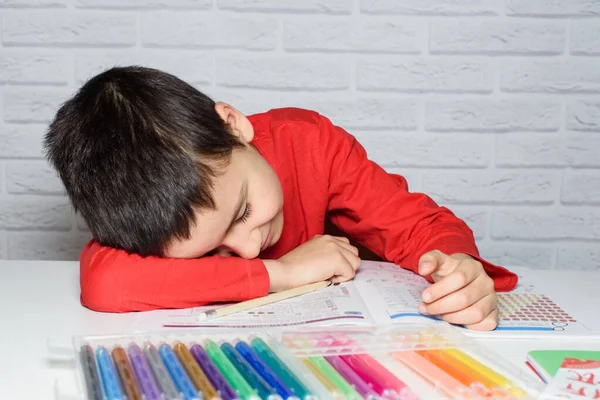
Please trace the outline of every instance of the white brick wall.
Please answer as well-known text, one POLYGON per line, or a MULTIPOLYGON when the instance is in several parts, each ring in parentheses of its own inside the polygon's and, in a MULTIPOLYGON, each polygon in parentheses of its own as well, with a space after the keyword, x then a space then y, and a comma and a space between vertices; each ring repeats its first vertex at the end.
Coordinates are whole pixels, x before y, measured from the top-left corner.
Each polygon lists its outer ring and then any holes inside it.
POLYGON ((413 191, 424 191, 453 210, 472 227, 483 254, 494 262, 546 268, 600 268, 600 0, 105 0, 0 0, 0 258, 75 259, 90 233, 71 211, 60 182, 42 158, 41 139, 59 104, 85 80, 108 66, 137 63, 164 69, 183 78, 214 97, 230 102, 248 114, 283 105, 317 109, 358 137, 371 157, 391 172, 405 174, 413 191))

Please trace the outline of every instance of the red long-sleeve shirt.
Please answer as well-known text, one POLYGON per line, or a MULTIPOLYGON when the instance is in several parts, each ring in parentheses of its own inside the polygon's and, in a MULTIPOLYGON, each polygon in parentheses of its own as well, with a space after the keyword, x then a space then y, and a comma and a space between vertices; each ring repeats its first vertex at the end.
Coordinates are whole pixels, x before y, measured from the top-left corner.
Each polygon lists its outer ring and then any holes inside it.
MULTIPOLYGON (((333 223, 350 236, 383 258, 416 272, 419 257, 426 252, 437 249, 447 254, 466 253, 479 260, 494 282, 497 291, 511 290, 517 284, 517 276, 503 268, 491 264, 480 258, 470 228, 446 208, 440 207, 423 193, 409 193, 406 180, 401 176, 390 174, 368 159, 365 151, 355 138, 316 112, 290 108, 274 110, 249 117, 255 131, 253 145, 274 169, 283 187, 284 203, 284 228, 280 240, 256 259, 212 256, 193 259, 145 257, 101 245, 92 239, 81 252, 80 264, 81 302, 85 306, 98 311, 115 312, 139 311, 161 308, 183 308, 223 301, 239 301, 268 294, 269 277, 261 259, 278 258, 324 231, 326 213, 330 214, 333 223)), ((399 146, 397 155, 402 158, 402 150, 399 146)))

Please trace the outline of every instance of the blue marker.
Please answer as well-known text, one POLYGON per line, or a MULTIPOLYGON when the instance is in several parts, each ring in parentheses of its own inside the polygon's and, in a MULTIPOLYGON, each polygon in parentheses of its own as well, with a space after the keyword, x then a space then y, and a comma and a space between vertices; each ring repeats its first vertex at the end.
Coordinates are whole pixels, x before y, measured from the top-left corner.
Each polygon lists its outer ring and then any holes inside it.
POLYGON ((288 387, 280 380, 258 356, 254 350, 244 341, 239 341, 235 346, 235 348, 239 353, 259 374, 284 400, 293 399, 298 399, 288 387))
POLYGON ((100 373, 106 395, 109 400, 123 400, 125 399, 119 380, 116 369, 111 359, 110 354, 107 349, 103 347, 99 347, 96 352, 100 373))
POLYGON ((304 384, 299 381, 298 379, 289 369, 269 347, 261 338, 257 337, 252 339, 250 343, 251 348, 255 351, 258 356, 271 370, 276 372, 277 375, 285 385, 287 385, 296 396, 303 399, 310 395, 310 393, 304 384))
POLYGON ((252 367, 234 348, 230 343, 223 343, 220 347, 223 352, 244 378, 262 399, 269 400, 281 400, 281 397, 276 392, 252 367))
POLYGON ((198 392, 184 370, 183 367, 177 358, 171 347, 168 344, 164 343, 158 347, 158 352, 161 358, 173 380, 177 388, 184 398, 184 400, 202 400, 198 392))

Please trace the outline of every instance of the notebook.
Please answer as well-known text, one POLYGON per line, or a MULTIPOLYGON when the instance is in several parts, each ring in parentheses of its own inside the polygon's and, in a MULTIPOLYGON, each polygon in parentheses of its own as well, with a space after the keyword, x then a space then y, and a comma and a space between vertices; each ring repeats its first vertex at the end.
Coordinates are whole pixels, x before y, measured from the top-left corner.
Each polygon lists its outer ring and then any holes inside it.
POLYGON ((566 358, 593 361, 600 361, 600 351, 568 350, 535 350, 529 352, 527 356, 527 363, 545 383, 550 382, 560 368, 566 358))
MULTIPOLYGON (((431 284, 422 277, 391 263, 370 261, 364 261, 353 280, 290 299, 208 321, 199 321, 198 316, 215 307, 209 306, 175 310, 157 310, 138 313, 136 325, 138 330, 150 330, 160 328, 194 327, 205 328, 262 328, 306 325, 328 326, 337 325, 375 325, 379 326, 398 323, 426 322, 439 323, 435 317, 420 314, 418 308, 423 290, 431 284)), ((600 321, 590 317, 596 309, 588 305, 589 313, 583 309, 588 302, 563 290, 552 280, 540 278, 532 269, 518 268, 520 283, 512 292, 498 293, 499 315, 499 327, 493 332, 476 331, 457 326, 465 335, 477 337, 543 337, 549 335, 555 337, 573 337, 600 334, 600 321)))

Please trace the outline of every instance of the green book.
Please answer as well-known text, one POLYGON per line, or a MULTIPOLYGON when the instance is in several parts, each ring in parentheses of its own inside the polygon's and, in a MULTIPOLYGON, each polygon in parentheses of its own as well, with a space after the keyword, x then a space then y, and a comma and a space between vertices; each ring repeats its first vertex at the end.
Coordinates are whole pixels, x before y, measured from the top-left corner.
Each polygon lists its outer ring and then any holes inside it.
POLYGON ((565 358, 572 358, 586 360, 600 361, 600 351, 570 350, 535 350, 529 352, 527 356, 527 362, 530 366, 541 378, 544 382, 548 383, 556 373, 561 366, 565 358))

